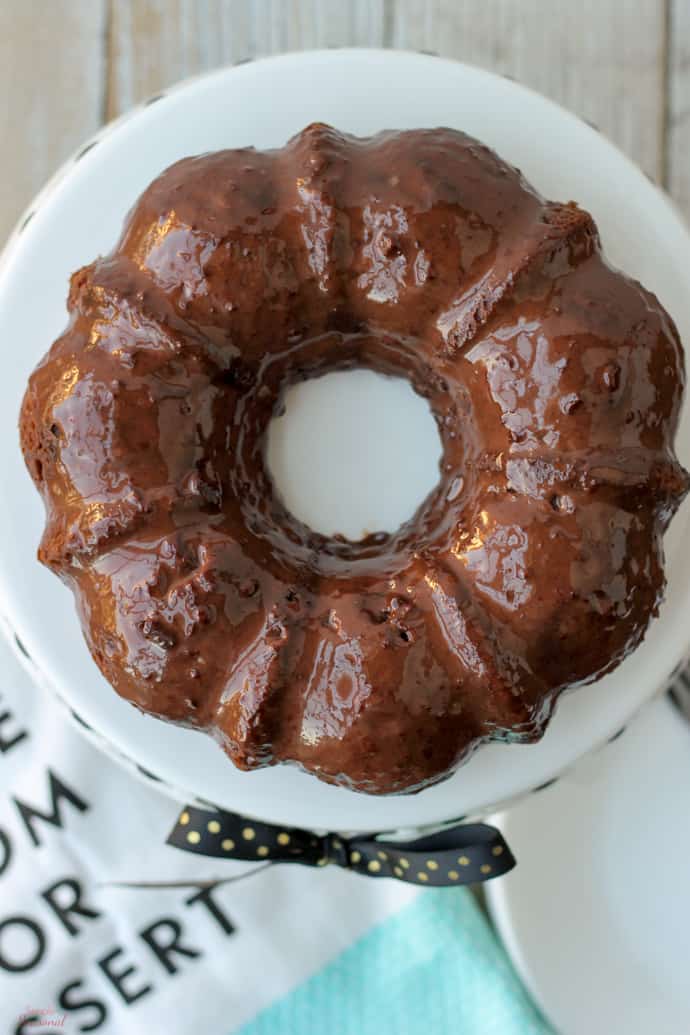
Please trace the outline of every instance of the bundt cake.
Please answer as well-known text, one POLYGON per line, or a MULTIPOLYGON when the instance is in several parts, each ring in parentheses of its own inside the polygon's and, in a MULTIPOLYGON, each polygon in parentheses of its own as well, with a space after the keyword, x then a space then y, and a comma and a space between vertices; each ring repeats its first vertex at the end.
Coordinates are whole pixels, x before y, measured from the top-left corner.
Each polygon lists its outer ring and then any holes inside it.
POLYGON ((653 294, 606 264, 592 217, 575 205, 547 202, 512 168, 479 142, 451 129, 387 132, 362 140, 315 123, 277 151, 231 150, 180 160, 151 184, 133 209, 114 252, 73 274, 69 296, 70 324, 32 375, 20 413, 24 459, 48 510, 38 558, 72 587, 92 656, 117 692, 147 713, 210 732, 243 770, 289 761, 327 781, 378 794, 418 790, 446 776, 485 740, 533 742, 542 735, 560 692, 608 673, 640 642, 664 590, 662 535, 689 484, 673 450, 684 381, 681 345, 673 322, 653 294), (438 485, 406 525, 355 542, 319 534, 295 520, 274 490, 264 457, 266 431, 287 387, 299 379, 356 366, 406 378, 428 402, 441 434, 443 454, 438 485))

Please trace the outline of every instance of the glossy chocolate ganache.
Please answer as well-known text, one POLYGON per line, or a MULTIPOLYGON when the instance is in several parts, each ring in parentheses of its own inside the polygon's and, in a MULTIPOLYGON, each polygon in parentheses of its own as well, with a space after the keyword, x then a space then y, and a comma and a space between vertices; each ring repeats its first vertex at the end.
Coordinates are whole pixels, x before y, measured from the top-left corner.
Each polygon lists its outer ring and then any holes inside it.
POLYGON ((652 294, 605 263, 593 219, 574 204, 548 203, 489 148, 449 129, 383 133, 361 140, 316 123, 276 151, 230 150, 179 161, 153 182, 137 203, 112 254, 73 274, 69 298, 70 324, 31 377, 20 418, 26 464, 45 502, 48 517, 38 556, 73 589, 91 654, 117 692, 148 713, 211 733, 241 769, 292 761, 322 779, 370 793, 414 791, 445 777, 484 740, 533 742, 542 735, 560 691, 610 672, 639 643, 663 596, 662 535, 689 484, 672 451, 684 383, 681 345, 672 320, 652 294), (407 378, 432 408, 444 447, 438 486, 402 528, 354 542, 318 535, 285 511, 264 462, 266 430, 288 384, 355 365, 407 378))

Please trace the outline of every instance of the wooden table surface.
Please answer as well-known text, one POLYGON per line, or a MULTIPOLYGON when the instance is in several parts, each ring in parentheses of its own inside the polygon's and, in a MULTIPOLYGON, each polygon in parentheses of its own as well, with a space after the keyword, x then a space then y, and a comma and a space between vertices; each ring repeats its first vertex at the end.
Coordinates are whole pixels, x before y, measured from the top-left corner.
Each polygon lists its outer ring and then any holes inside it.
POLYGON ((597 125, 673 196, 690 220, 690 0, 395 0, 0 0, 0 137, 3 143, 3 174, 0 195, 0 244, 32 196, 65 157, 104 122, 178 79, 244 58, 290 50, 330 46, 382 46, 432 51, 512 75, 597 125))

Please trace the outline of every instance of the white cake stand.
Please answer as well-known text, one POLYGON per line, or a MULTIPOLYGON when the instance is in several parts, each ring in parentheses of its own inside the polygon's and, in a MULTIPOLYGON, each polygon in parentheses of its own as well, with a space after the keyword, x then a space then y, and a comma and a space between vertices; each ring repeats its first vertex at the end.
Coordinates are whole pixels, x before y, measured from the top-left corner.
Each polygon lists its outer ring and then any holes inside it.
MULTIPOLYGON (((209 738, 144 717, 110 690, 88 655, 69 593, 34 560, 43 520, 41 505, 24 469, 17 438, 17 415, 27 375, 65 325, 65 299, 69 273, 113 247, 125 214, 149 181, 167 165, 185 155, 234 146, 278 147, 310 121, 321 120, 361 135, 382 129, 446 125, 480 137, 516 166, 545 194, 557 200, 576 199, 595 214, 610 259, 653 289, 674 317, 686 342, 690 342, 690 238, 668 200, 642 173, 594 129, 538 95, 510 81, 469 66, 415 53, 367 50, 344 50, 291 54, 222 70, 170 90, 102 131, 75 156, 34 202, 6 249, 0 268, 0 333, 4 366, 0 386, 0 439, 4 444, 0 509, 0 609, 10 635, 20 639, 35 677, 58 694, 110 751, 154 775, 178 797, 199 798, 273 822, 305 826, 365 830, 420 826, 483 811, 544 783, 616 733, 660 689, 688 651, 690 595, 689 506, 682 508, 666 541, 669 581, 667 602, 642 647, 612 675, 563 699, 542 743, 531 746, 488 745, 448 781, 414 796, 380 799, 329 787, 291 767, 248 774, 237 772, 209 738)), ((678 444, 681 461, 690 465, 690 415, 686 407, 678 444)))

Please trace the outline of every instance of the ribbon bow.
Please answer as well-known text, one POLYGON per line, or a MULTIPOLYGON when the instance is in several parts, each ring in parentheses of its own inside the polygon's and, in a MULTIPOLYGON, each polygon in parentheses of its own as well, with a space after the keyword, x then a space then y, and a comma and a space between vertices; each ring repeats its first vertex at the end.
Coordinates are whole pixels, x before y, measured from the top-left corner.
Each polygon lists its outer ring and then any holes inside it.
POLYGON ((391 877, 414 884, 432 886, 453 886, 486 881, 510 871, 515 865, 515 859, 499 831, 487 824, 460 824, 410 841, 384 840, 382 835, 375 834, 346 837, 334 833, 318 834, 312 831, 278 826, 252 820, 231 812, 186 806, 166 840, 172 846, 208 857, 257 862, 292 863, 316 867, 334 864, 370 877, 391 877))

